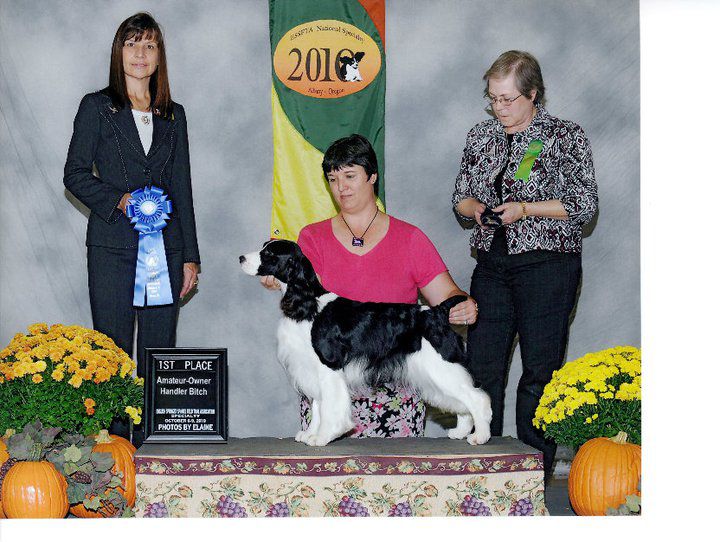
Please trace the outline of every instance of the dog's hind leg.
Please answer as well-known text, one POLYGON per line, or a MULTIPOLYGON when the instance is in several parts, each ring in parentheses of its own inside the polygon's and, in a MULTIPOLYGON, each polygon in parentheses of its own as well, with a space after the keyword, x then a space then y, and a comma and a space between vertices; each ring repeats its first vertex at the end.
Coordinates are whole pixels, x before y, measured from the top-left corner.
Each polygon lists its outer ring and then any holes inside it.
POLYGON ((472 416, 469 412, 465 414, 457 414, 457 422, 456 427, 448 431, 448 437, 452 439, 463 439, 467 437, 471 432, 474 424, 472 416))
POLYGON ((319 426, 315 434, 309 434, 306 443, 312 446, 323 446, 343 435, 354 428, 351 413, 351 399, 349 390, 341 372, 333 370, 327 367, 323 367, 324 370, 320 371, 320 399, 318 408, 319 416, 319 426))
POLYGON ((465 368, 459 364, 445 361, 426 339, 423 339, 421 349, 407 357, 407 379, 409 384, 417 388, 424 400, 438 408, 459 414, 458 425, 451 434, 451 438, 463 438, 459 436, 472 421, 475 431, 467 436, 467 441, 471 444, 484 444, 490 437, 490 423, 492 415, 489 398, 485 392, 474 387, 472 378, 465 368))

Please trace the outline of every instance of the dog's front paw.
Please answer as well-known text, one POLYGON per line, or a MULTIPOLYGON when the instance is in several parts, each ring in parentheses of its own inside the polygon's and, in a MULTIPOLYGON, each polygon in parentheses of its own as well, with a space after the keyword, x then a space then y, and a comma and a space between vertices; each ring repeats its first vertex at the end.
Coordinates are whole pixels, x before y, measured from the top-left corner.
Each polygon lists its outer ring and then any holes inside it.
POLYGON ((298 442, 306 443, 308 437, 308 433, 304 430, 300 430, 295 436, 295 441, 298 442))
POLYGON ((320 435, 310 435, 304 442, 310 446, 316 446, 320 447, 325 446, 333 439, 320 435))
POLYGON ((472 445, 478 445, 485 444, 490 438, 490 432, 489 427, 476 430, 476 431, 467 437, 467 442, 472 445))
POLYGON ((458 440, 463 439, 468 435, 469 431, 462 427, 456 427, 449 430, 448 433, 448 438, 458 440))

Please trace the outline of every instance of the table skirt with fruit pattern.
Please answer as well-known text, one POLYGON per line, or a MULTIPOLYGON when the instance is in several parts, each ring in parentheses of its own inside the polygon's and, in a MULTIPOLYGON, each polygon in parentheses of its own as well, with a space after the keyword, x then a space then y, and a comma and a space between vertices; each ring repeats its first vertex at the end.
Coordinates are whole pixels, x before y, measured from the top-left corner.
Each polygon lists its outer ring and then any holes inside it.
POLYGON ((543 466, 541 453, 508 437, 494 438, 484 446, 471 446, 464 442, 424 438, 392 439, 346 439, 322 448, 311 448, 288 439, 257 438, 249 439, 231 439, 227 445, 145 444, 135 456, 137 496, 134 512, 137 517, 231 517, 446 516, 545 515, 543 466))

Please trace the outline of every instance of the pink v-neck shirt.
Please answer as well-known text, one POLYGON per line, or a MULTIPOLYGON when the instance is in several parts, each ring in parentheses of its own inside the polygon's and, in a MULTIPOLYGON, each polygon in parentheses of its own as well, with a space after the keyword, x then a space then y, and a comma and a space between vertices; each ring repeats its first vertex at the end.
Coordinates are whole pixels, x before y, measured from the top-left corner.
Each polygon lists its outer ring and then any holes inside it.
POLYGON ((372 250, 361 256, 352 253, 334 236, 330 219, 308 225, 299 233, 298 244, 305 255, 310 260, 325 289, 340 296, 359 301, 406 303, 417 303, 418 289, 424 287, 447 268, 438 252, 430 240, 419 228, 390 216, 388 232, 372 250))

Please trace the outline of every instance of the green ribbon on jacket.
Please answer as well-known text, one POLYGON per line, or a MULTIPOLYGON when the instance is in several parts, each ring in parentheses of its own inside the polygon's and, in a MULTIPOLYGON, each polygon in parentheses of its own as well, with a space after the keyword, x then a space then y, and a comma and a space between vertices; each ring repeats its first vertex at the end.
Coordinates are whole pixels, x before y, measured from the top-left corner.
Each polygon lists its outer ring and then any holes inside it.
POLYGON ((529 143, 528 148, 523 157, 519 165, 516 173, 514 179, 527 182, 533 166, 537 158, 543 149, 543 142, 538 139, 534 139, 529 143))

